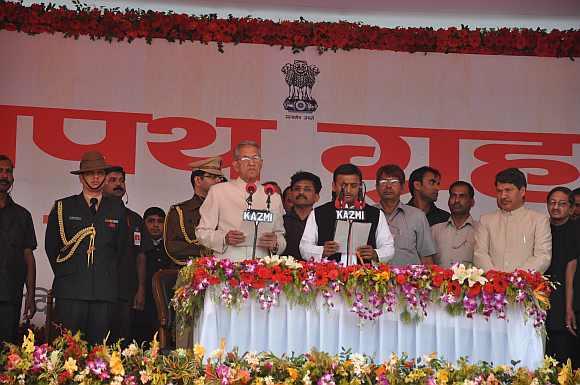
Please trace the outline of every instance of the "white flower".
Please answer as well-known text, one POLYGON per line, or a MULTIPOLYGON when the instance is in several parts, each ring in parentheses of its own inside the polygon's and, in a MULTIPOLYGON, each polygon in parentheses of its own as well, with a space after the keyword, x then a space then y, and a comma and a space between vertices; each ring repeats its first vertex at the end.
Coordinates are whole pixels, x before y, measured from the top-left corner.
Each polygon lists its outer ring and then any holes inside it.
POLYGON ((139 352, 139 348, 135 343, 131 343, 127 348, 122 351, 122 355, 125 357, 131 357, 137 355, 139 352))
POLYGON ((452 267, 453 274, 452 279, 457 281, 462 285, 467 279, 469 287, 472 287, 475 283, 486 284, 487 280, 483 275, 484 271, 476 267, 466 268, 465 264, 461 264, 455 263, 452 267))
POLYGON ((353 365, 353 368, 355 375, 360 376, 363 372, 363 366, 364 368, 366 362, 365 358, 362 354, 356 353, 351 356, 351 360, 353 365))
POLYGON ((485 271, 476 267, 471 267, 469 270, 468 283, 469 287, 471 287, 475 285, 475 283, 480 283, 478 284, 484 285, 488 280, 483 276, 484 272, 485 271))
POLYGON ((21 374, 17 376, 18 380, 18 383, 22 385, 26 384, 25 383, 25 374, 21 374))
POLYGON ((185 349, 183 348, 179 348, 175 350, 175 354, 176 352, 179 357, 185 357, 187 353, 185 349))
POLYGON ((274 383, 273 378, 272 376, 268 376, 264 378, 264 383, 267 385, 273 385, 274 383))
POLYGON ((248 352, 245 357, 245 361, 251 366, 258 366, 260 362, 256 352, 248 352))
POLYGON ((111 382, 110 384, 113 385, 122 385, 123 381, 123 376, 115 376, 111 382))
POLYGON ((309 375, 310 375, 310 371, 308 370, 305 374, 302 380, 303 385, 312 385, 312 382, 309 375))

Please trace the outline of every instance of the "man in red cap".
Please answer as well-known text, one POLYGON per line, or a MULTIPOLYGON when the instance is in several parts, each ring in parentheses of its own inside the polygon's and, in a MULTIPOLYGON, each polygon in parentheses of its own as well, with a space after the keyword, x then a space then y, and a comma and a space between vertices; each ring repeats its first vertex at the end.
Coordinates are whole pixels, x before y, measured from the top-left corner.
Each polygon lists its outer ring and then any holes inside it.
POLYGON ((45 249, 54 273, 54 279, 52 287, 56 303, 56 320, 73 332, 81 331, 88 342, 93 344, 102 342, 112 328, 111 322, 118 297, 118 264, 126 249, 127 231, 125 208, 121 201, 102 196, 102 192, 106 172, 110 167, 100 152, 92 151, 84 154, 81 160, 79 169, 70 173, 78 176, 83 189, 80 194, 57 200, 49 216, 45 239, 45 249))

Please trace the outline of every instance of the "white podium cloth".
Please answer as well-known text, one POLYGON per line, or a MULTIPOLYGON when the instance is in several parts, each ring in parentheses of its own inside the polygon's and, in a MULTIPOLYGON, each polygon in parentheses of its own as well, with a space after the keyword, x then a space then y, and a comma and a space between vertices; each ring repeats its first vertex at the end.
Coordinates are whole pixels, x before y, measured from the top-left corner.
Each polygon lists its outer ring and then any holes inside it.
POLYGON ((471 320, 463 316, 451 316, 442 306, 430 305, 427 318, 418 322, 406 323, 401 320, 399 312, 385 313, 375 321, 361 320, 337 295, 333 300, 334 308, 328 308, 321 297, 310 307, 290 305, 282 294, 279 303, 268 311, 262 310, 256 300, 248 300, 238 308, 229 309, 220 303, 214 303, 209 291, 205 298, 204 308, 194 327, 193 336, 194 343, 201 343, 209 354, 219 347, 221 339, 225 338, 227 351, 237 346, 240 352, 252 351, 256 352, 269 351, 277 355, 308 352, 313 348, 333 354, 349 348, 355 353, 363 353, 373 357, 376 362, 387 360, 393 352, 399 355, 406 353, 412 358, 436 352, 438 356, 450 361, 466 356, 472 361, 483 360, 497 365, 510 364, 512 360, 519 360, 521 365, 534 369, 541 365, 544 353, 542 337, 534 327, 532 320, 525 321, 523 308, 513 305, 508 306, 507 321, 493 317, 488 320, 477 314, 471 320))

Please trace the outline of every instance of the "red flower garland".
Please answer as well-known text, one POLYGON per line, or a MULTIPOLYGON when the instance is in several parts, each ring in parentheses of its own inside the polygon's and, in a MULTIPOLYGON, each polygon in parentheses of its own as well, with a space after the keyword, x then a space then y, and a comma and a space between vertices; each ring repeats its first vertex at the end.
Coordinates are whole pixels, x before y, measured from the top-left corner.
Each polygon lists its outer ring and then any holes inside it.
POLYGON ((198 16, 128 9, 123 12, 116 9, 102 9, 83 7, 73 10, 52 5, 34 4, 28 7, 19 3, 0 1, 0 30, 18 31, 32 34, 61 32, 66 37, 88 36, 92 39, 128 41, 143 37, 150 44, 154 38, 162 38, 172 42, 198 41, 202 43, 217 42, 219 51, 223 53, 223 43, 244 43, 265 44, 273 46, 291 47, 296 53, 310 46, 318 47, 319 52, 358 49, 401 51, 505 55, 557 57, 580 57, 580 31, 574 30, 548 32, 541 30, 503 28, 499 29, 479 29, 471 30, 467 27, 442 29, 424 28, 385 28, 345 22, 309 22, 304 20, 275 22, 251 17, 219 19, 214 15, 198 16))

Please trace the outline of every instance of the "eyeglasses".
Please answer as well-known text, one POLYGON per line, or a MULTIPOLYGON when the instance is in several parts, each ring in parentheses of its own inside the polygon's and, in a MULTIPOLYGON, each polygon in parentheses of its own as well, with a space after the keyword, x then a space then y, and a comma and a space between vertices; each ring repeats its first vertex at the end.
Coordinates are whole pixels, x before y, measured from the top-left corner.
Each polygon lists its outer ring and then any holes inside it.
POLYGON ((298 186, 292 188, 293 193, 294 192, 304 192, 308 193, 316 191, 313 189, 315 188, 307 187, 296 187, 298 186))
POLYGON ((378 181, 378 184, 382 186, 393 185, 400 184, 400 182, 398 179, 394 178, 390 178, 386 179, 383 179, 378 181))
POLYGON ((243 156, 238 159, 239 161, 244 162, 248 162, 253 161, 258 162, 262 160, 262 158, 261 157, 256 155, 257 156, 248 157, 250 156, 243 156))
POLYGON ((571 204, 567 201, 550 201, 548 202, 549 206, 560 207, 566 207, 570 205, 571 204))

